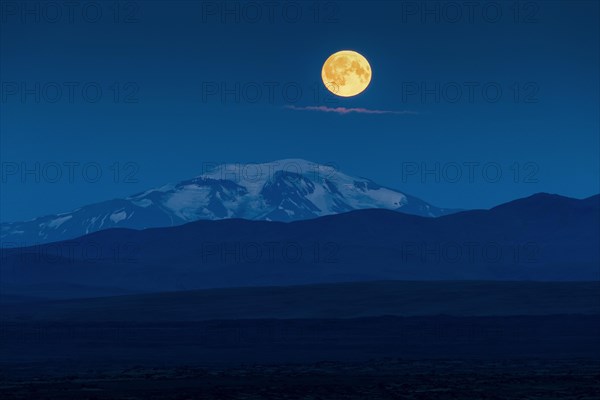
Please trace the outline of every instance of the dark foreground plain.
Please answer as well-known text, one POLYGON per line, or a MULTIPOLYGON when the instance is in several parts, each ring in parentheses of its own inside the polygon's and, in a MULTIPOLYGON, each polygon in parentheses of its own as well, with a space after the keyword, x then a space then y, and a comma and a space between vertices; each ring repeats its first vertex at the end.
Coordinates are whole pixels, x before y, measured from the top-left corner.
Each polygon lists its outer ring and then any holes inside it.
POLYGON ((100 322, 96 323, 15 322, 3 323, 0 333, 0 362, 6 364, 51 361, 68 365, 78 363, 82 365, 143 363, 150 364, 208 364, 269 363, 335 361, 362 361, 384 357, 433 359, 454 358, 498 359, 515 358, 598 358, 600 354, 600 320, 599 316, 553 315, 546 316, 470 317, 431 316, 419 317, 379 317, 344 319, 239 320, 159 323, 100 322))
MULTIPOLYGON (((288 286, 248 287, 228 288, 56 300, 16 296, 5 293, 0 298, 0 321, 49 321, 82 322, 122 321, 129 322, 157 322, 253 319, 331 319, 388 316, 498 316, 549 315, 600 315, 600 282, 455 281, 371 281, 288 286)), ((41 292, 39 297, 49 294, 41 292)))
POLYGON ((572 399, 591 400, 600 398, 600 364, 586 360, 527 360, 509 361, 445 360, 441 361, 385 359, 356 363, 324 362, 308 364, 253 365, 225 368, 216 367, 208 368, 185 366, 152 368, 137 366, 100 371, 91 369, 67 375, 50 367, 42 371, 28 366, 2 374, 0 385, 0 396, 4 399, 112 399, 144 400, 149 399, 205 399, 209 400, 238 399, 313 399, 344 400, 411 399, 462 399, 572 399))
POLYGON ((318 285, 283 288, 244 288, 67 300, 15 299, 3 305, 0 323, 0 399, 463 399, 597 399, 600 395, 600 327, 598 283, 470 282, 366 282, 346 284, 318 285))

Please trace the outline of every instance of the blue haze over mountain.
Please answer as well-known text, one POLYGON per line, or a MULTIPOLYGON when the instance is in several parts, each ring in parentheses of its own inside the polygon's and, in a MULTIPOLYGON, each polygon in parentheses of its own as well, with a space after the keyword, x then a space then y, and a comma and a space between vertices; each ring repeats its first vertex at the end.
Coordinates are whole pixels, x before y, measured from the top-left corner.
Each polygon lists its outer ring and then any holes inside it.
MULTIPOLYGON (((75 23, 68 23, 68 7, 53 2, 62 9, 62 19, 54 23, 37 22, 30 15, 24 24, 19 15, 3 14, 0 35, 2 81, 34 90, 35 85, 59 84, 63 94, 58 102, 35 101, 35 95, 7 94, 2 104, 0 159, 33 170, 36 163, 95 162, 103 167, 103 179, 93 184, 82 181, 80 168, 75 183, 23 182, 19 175, 9 177, 0 195, 1 221, 19 221, 69 211, 85 204, 117 198, 199 173, 202 162, 257 162, 287 158, 303 158, 324 164, 334 162, 351 175, 363 174, 382 185, 400 189, 442 207, 469 209, 489 207, 538 192, 558 193, 580 199, 599 193, 599 105, 598 1, 566 1, 472 3, 468 2, 370 1, 276 2, 273 23, 265 6, 258 22, 233 14, 206 14, 206 6, 238 7, 247 2, 183 1, 96 2, 103 14, 101 20, 92 24, 81 19, 82 6, 75 6, 75 23), (335 51, 347 48, 357 50, 369 60, 374 71, 370 87, 362 95, 346 99, 327 97, 320 74, 324 60, 335 51), (422 181, 418 174, 403 182, 400 177, 403 162, 422 163, 430 170, 438 163, 497 162, 502 166, 503 179, 491 184, 482 180, 480 168, 475 183, 422 181), (407 115, 339 114, 289 110, 286 105, 415 111, 407 115), (255 103, 231 94, 203 96, 203 84, 223 84, 227 90, 257 84, 263 93, 255 103), (107 168, 117 162, 138 164, 137 183, 115 184, 107 168), (514 182, 511 166, 532 163, 537 166, 536 183, 514 182), (84 101, 81 89, 88 83, 100 85, 104 96, 96 103, 84 101), (487 84, 500 86, 503 96, 496 102, 485 101, 482 90, 487 84), (286 83, 299 86, 304 93, 295 103, 283 95, 286 83), (301 7, 302 17, 296 24, 282 17, 286 3, 290 13, 301 7), (423 85, 435 94, 407 93, 405 85, 423 85), (277 83, 274 100, 270 102, 265 83, 277 83), (494 13, 500 7, 501 20, 490 22, 484 12, 494 13), (67 82, 77 83, 73 102, 69 101, 67 82), (463 94, 458 101, 448 101, 454 94, 455 84, 463 94), (314 22, 314 5, 319 4, 322 18, 314 22), (466 83, 476 83, 472 102, 466 83), (120 101, 113 101, 116 83, 121 90, 120 101), (457 6, 460 14, 458 21, 450 21, 457 6), (446 9, 448 19, 435 10, 446 9), (115 6, 121 19, 114 22, 115 6), (124 89, 129 82, 136 91, 124 89), (418 7, 412 14, 405 9, 418 7)), ((47 2, 2 2, 8 7, 41 7, 47 2)), ((250 2, 249 13, 262 2, 250 2)))

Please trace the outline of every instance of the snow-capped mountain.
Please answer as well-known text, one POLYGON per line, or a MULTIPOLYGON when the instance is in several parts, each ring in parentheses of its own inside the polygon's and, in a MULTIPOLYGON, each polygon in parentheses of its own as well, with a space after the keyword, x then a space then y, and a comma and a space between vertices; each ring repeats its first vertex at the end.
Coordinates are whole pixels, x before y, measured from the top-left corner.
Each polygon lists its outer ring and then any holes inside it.
POLYGON ((368 179, 349 176, 330 166, 321 165, 298 159, 289 159, 261 164, 223 164, 195 178, 149 190, 123 199, 115 199, 82 207, 72 212, 42 217, 29 221, 0 224, 2 243, 21 246, 69 239, 97 231, 115 227, 141 229, 145 228, 172 226, 198 220, 213 220, 229 218, 276 221, 291 221, 308 219, 360 209, 377 208, 395 210, 410 214, 434 217, 455 212, 435 207, 421 200, 392 189, 381 186, 368 179))

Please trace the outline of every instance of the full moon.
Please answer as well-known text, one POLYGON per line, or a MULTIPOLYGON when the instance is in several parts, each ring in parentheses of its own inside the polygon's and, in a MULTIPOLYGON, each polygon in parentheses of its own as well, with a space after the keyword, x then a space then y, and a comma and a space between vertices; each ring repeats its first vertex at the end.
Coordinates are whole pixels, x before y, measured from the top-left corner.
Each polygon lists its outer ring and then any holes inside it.
POLYGON ((322 69, 322 80, 327 89, 337 96, 346 97, 350 97, 358 95, 366 89, 370 83, 372 74, 370 65, 364 56, 354 51, 348 50, 342 50, 331 55, 325 62, 322 69))

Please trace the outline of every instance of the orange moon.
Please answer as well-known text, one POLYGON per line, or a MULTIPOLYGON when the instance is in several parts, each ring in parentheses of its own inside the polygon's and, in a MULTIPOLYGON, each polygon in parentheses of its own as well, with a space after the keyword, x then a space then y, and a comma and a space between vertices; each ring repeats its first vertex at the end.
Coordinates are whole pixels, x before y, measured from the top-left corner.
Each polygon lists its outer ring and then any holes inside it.
POLYGON ((372 74, 370 65, 365 57, 355 51, 349 50, 342 50, 331 55, 325 62, 322 68, 322 80, 327 89, 337 96, 346 97, 350 97, 355 96, 363 92, 369 85, 371 80, 372 74))

